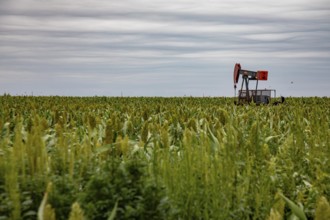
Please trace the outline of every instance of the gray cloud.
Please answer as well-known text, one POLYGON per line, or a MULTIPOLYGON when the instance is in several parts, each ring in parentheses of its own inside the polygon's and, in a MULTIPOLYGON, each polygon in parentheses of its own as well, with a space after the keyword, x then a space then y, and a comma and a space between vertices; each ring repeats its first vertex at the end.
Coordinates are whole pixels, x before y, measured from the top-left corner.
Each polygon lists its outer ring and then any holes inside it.
POLYGON ((327 1, 309 1, 305 0, 281 1, 195 1, 191 0, 179 1, 142 0, 110 1, 73 1, 55 0, 49 1, 26 0, 0 1, 0 92, 9 92, 13 94, 30 93, 45 95, 118 95, 145 96, 171 96, 194 95, 229 96, 233 95, 232 74, 234 64, 239 61, 244 68, 253 70, 266 69, 270 70, 269 81, 260 83, 261 87, 274 88, 278 90, 278 94, 300 96, 329 95, 329 85, 330 75, 326 72, 330 67, 330 43, 329 39, 330 29, 330 6, 327 1), (294 84, 288 83, 294 80, 294 84))

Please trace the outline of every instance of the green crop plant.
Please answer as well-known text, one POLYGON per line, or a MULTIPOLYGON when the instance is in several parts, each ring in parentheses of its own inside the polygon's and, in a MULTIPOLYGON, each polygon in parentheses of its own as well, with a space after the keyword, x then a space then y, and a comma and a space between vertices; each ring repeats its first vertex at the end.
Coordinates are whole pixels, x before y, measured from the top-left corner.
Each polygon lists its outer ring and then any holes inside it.
POLYGON ((9 96, 0 96, 0 219, 37 219, 38 215, 56 219, 243 219, 286 219, 292 217, 323 219, 328 213, 330 193, 330 98, 287 98, 286 104, 278 106, 235 106, 232 98, 192 98, 98 97, 47 97, 9 96))

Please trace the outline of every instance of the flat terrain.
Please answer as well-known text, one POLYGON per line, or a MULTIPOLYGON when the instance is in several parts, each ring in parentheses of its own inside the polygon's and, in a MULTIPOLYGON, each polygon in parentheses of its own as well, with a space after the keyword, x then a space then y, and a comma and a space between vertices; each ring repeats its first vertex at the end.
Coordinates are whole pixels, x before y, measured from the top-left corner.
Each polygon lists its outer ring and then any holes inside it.
POLYGON ((6 95, 0 97, 0 219, 36 219, 38 214, 40 219, 156 219, 286 219, 292 217, 323 219, 330 216, 330 98, 287 98, 285 104, 277 106, 236 106, 231 98, 159 98, 55 97, 14 97, 6 95))

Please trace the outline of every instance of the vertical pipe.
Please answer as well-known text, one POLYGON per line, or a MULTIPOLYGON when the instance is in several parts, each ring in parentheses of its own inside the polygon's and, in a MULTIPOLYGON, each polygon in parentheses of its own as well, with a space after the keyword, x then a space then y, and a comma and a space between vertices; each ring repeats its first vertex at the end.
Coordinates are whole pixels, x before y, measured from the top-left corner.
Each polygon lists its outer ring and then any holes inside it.
POLYGON ((246 75, 244 78, 246 86, 246 99, 249 103, 250 100, 249 89, 248 85, 249 81, 248 83, 248 78, 246 75))
POLYGON ((241 86, 241 89, 239 93, 239 100, 241 97, 242 91, 243 89, 244 77, 243 78, 241 86))
POLYGON ((257 103, 257 99, 258 85, 258 77, 257 79, 256 85, 255 96, 255 103, 257 103))

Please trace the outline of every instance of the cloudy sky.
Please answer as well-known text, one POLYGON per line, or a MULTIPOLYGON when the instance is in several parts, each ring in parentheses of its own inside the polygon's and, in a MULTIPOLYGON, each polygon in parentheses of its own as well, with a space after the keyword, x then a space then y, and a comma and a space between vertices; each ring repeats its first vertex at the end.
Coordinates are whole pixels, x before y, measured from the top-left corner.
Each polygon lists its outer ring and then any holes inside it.
POLYGON ((202 0, 46 0, 0 0, 0 93, 35 95, 114 96, 233 96, 233 70, 235 63, 240 63, 244 70, 269 70, 268 81, 259 81, 259 89, 269 88, 277 90, 277 96, 330 96, 330 0, 202 0))

